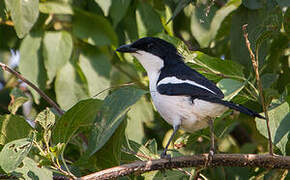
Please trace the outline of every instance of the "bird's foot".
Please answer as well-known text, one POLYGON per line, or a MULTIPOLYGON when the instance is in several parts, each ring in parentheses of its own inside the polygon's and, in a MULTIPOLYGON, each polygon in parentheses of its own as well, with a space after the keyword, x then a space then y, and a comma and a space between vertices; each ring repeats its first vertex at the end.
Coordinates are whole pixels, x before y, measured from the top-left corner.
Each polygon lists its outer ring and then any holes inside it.
POLYGON ((163 159, 171 159, 171 155, 166 153, 165 151, 161 153, 160 158, 163 159))
POLYGON ((211 165, 214 155, 215 151, 214 148, 211 148, 209 152, 207 157, 206 158, 205 167, 209 167, 211 165))

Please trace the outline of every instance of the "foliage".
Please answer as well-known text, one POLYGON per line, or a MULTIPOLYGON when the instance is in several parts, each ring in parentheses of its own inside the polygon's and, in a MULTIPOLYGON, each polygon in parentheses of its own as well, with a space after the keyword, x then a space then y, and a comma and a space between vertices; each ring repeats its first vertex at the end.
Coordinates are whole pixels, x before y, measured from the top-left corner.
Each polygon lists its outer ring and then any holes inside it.
MULTIPOLYGON (((152 36, 159 37, 173 43, 184 57, 187 64, 215 82, 225 94, 225 99, 238 103, 262 113, 262 107, 250 58, 242 32, 242 25, 247 24, 251 47, 259 60, 259 68, 266 104, 269 109, 269 113, 272 136, 276 154, 290 155, 289 137, 290 75, 289 19, 290 15, 289 0, 270 0, 266 1, 252 0, 203 0, 199 1, 185 0, 43 0, 0 0, 0 61, 14 68, 48 95, 66 112, 61 117, 38 93, 7 72, 0 71, 0 174, 7 174, 26 179, 31 178, 35 179, 51 178, 54 172, 72 177, 85 175, 96 171, 136 160, 144 160, 158 157, 172 131, 170 127, 154 109, 147 93, 148 81, 140 64, 129 55, 116 53, 115 49, 120 45, 132 42, 144 36, 152 36), (10 49, 20 53, 20 62, 16 56, 10 57, 10 49), (127 83, 136 84, 129 88, 127 83)), ((228 112, 214 122, 219 152, 232 153, 267 153, 267 133, 265 121, 261 119, 254 119, 245 115, 228 112)), ((175 144, 171 144, 171 156, 180 156, 207 152, 209 148, 209 129, 204 129, 192 134, 181 131, 175 138, 175 144)), ((224 167, 204 170, 200 174, 210 179, 246 179, 262 177, 269 178, 278 178, 282 176, 281 171, 275 170, 224 167)), ((163 172, 148 172, 138 178, 149 179, 161 178, 165 176, 175 179, 187 178, 185 173, 176 170, 163 172)), ((124 179, 136 179, 135 175, 124 179)), ((194 168, 186 170, 194 173, 194 168)))

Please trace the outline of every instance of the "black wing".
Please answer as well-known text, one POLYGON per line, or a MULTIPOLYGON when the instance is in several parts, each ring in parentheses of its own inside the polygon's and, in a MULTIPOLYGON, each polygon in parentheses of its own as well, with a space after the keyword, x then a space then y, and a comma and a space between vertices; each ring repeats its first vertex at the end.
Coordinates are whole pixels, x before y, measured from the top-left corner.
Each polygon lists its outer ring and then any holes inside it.
POLYGON ((163 79, 169 77, 176 77, 177 79, 184 80, 188 80, 193 82, 210 90, 211 91, 208 91, 203 88, 197 87, 199 86, 189 85, 184 88, 186 89, 180 88, 178 88, 177 92, 174 93, 176 93, 180 95, 187 95, 191 96, 198 95, 202 95, 202 94, 206 95, 210 92, 210 95, 215 95, 215 97, 217 97, 221 99, 225 96, 224 95, 220 89, 212 82, 199 73, 193 69, 192 69, 183 63, 179 63, 174 66, 165 66, 162 70, 161 68, 161 73, 159 78, 157 84, 163 79), (181 94, 184 93, 186 94, 181 94))

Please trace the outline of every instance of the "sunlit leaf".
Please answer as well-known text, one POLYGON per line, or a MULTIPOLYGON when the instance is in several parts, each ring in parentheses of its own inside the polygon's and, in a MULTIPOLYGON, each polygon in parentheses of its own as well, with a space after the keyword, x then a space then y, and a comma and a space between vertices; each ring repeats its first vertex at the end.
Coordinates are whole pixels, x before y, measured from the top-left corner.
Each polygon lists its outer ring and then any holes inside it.
POLYGON ((5 2, 7 9, 11 12, 11 16, 14 23, 14 27, 19 38, 23 38, 30 30, 38 18, 39 10, 38 11, 39 1, 37 0, 5 0, 5 2))
POLYGON ((23 166, 20 167, 16 169, 12 172, 12 174, 21 179, 23 178, 24 179, 53 179, 53 171, 48 169, 44 167, 41 167, 33 160, 31 158, 25 157, 23 161, 23 166))
POLYGON ((221 89, 225 96, 224 99, 228 101, 235 97, 244 87, 245 85, 245 83, 236 80, 230 79, 223 79, 217 83, 217 86, 221 89))
MULTIPOLYGON (((272 142, 279 148, 283 155, 286 155, 286 146, 288 141, 288 137, 290 130, 290 119, 289 106, 286 102, 282 104, 276 107, 275 107, 269 111, 269 122, 272 139, 272 142)), ((264 137, 268 138, 267 128, 266 123, 267 122, 263 119, 256 118, 255 120, 256 122, 256 126, 258 130, 264 137)))
POLYGON ((6 143, 17 139, 24 138, 28 136, 32 130, 32 128, 26 121, 22 116, 16 115, 11 115, 13 114, 9 115, 0 115, 0 144, 2 145, 6 144, 6 143))
MULTIPOLYGON (((44 89, 46 80, 46 76, 44 64, 43 59, 41 55, 41 49, 42 33, 40 32, 32 32, 26 36, 22 42, 20 48, 20 56, 19 69, 21 73, 24 77, 30 81, 40 89, 44 89)), ((40 96, 39 95, 36 91, 29 87, 30 88, 33 95, 35 102, 38 103, 39 101, 40 96)))
POLYGON ((29 152, 32 145, 32 140, 27 138, 25 138, 21 139, 15 140, 6 144, 5 145, 0 153, 0 164, 1 168, 6 172, 9 173, 16 169, 27 155, 29 152))
POLYGON ((39 5, 39 11, 43 13, 50 14, 73 14, 73 10, 70 4, 68 3, 64 3, 56 1, 47 1, 43 2, 40 2, 39 5))
POLYGON ((69 60, 72 52, 73 46, 72 38, 70 34, 68 32, 64 31, 60 31, 58 32, 46 32, 44 36, 43 43, 43 49, 44 63, 47 71, 48 79, 48 83, 51 83, 56 75, 56 74, 69 60))

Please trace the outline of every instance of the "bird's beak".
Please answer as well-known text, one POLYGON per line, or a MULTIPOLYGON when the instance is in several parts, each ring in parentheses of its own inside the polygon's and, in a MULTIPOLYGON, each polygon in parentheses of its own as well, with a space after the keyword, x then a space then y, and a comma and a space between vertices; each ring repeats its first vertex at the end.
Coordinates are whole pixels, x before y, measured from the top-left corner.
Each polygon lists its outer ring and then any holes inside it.
POLYGON ((126 53, 132 53, 137 51, 137 49, 132 47, 131 48, 131 44, 127 45, 123 45, 116 49, 116 51, 126 53))

